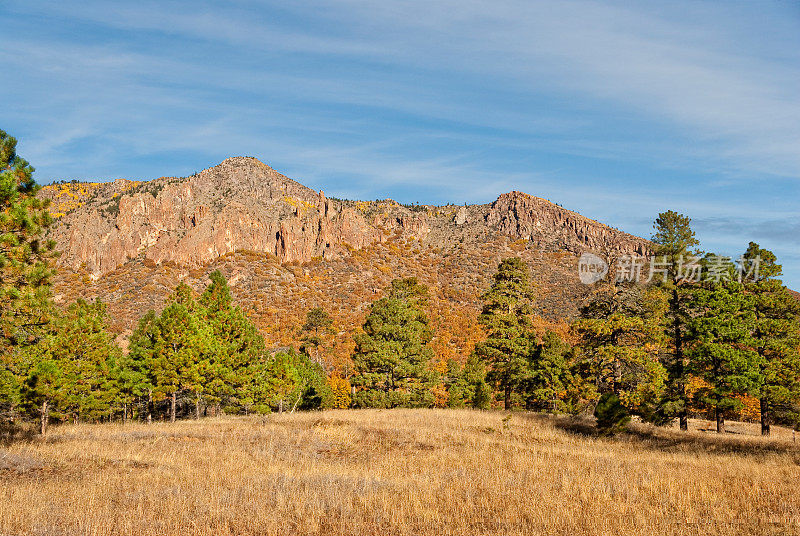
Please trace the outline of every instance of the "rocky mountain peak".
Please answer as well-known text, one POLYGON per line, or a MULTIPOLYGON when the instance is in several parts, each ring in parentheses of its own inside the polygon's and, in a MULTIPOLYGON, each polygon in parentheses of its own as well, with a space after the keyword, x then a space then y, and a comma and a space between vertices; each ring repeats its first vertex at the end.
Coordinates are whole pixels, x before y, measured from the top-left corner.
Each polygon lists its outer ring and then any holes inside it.
POLYGON ((50 232, 62 252, 60 263, 73 269, 85 269, 97 278, 137 258, 159 263, 170 262, 186 266, 199 266, 230 253, 243 250, 272 254, 284 262, 337 258, 351 251, 398 237, 417 240, 429 246, 446 250, 460 244, 480 244, 500 235, 526 240, 545 250, 579 253, 586 249, 640 253, 647 249, 647 242, 599 223, 540 198, 516 191, 502 194, 491 205, 451 206, 404 206, 392 201, 369 202, 333 200, 283 175, 254 157, 233 157, 189 177, 163 177, 148 182, 118 181, 111 183, 71 183, 46 187, 42 195, 55 199, 83 197, 67 209, 53 213, 59 219, 50 232))
POLYGON ((184 179, 168 178, 157 179, 170 184, 182 181, 203 197, 220 197, 227 201, 240 197, 250 198, 260 202, 269 202, 288 196, 310 201, 318 195, 315 191, 281 174, 255 157, 229 157, 219 164, 184 179))
POLYGON ((578 254, 588 250, 606 253, 623 253, 643 255, 650 249, 648 241, 628 234, 564 208, 545 199, 517 191, 500 195, 492 204, 486 218, 486 222, 494 227, 502 234, 532 241, 543 245, 549 249, 562 249, 578 254))

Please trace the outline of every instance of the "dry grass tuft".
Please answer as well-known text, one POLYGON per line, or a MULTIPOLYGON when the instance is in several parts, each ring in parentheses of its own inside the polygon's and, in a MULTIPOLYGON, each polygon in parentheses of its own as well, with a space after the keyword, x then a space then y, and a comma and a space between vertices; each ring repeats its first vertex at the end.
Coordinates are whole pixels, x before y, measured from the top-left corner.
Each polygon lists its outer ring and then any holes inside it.
POLYGON ((582 421, 518 414, 504 423, 505 413, 446 410, 367 410, 213 419, 172 424, 84 425, 57 427, 47 439, 13 443, 0 453, 0 534, 173 535, 278 534, 373 535, 552 534, 557 535, 648 534, 800 534, 800 504, 796 492, 800 468, 800 450, 788 440, 738 436, 715 438, 697 431, 686 434, 636 424, 628 435, 613 440, 592 436, 582 421))

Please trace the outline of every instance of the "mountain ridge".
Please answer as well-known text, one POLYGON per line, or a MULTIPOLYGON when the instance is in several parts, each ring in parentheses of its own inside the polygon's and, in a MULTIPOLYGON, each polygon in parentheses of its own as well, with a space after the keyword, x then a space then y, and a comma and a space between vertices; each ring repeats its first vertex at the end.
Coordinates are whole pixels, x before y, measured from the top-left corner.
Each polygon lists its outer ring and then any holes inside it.
POLYGON ((111 183, 91 183, 91 191, 66 211, 59 202, 64 195, 75 200, 63 184, 43 188, 42 195, 52 200, 58 221, 49 234, 62 248, 61 264, 76 269, 83 267, 97 278, 141 254, 157 263, 170 261, 193 267, 240 249, 276 254, 283 262, 306 262, 317 256, 327 260, 384 240, 396 232, 444 247, 455 239, 479 240, 487 235, 482 227, 520 239, 532 240, 549 249, 564 249, 578 253, 581 248, 643 254, 649 242, 534 196, 516 191, 500 195, 493 203, 469 205, 402 205, 393 200, 359 201, 329 198, 285 176, 253 157, 234 157, 186 178, 162 177, 149 181, 118 180, 111 183))
POLYGON ((252 157, 234 157, 188 177, 161 177, 148 181, 117 180, 105 183, 68 182, 43 187, 40 195, 51 200, 51 211, 56 219, 48 232, 61 252, 53 293, 58 304, 67 304, 78 298, 101 298, 108 306, 112 327, 123 345, 141 316, 151 309, 159 310, 179 281, 200 292, 212 271, 220 270, 229 280, 234 297, 262 331, 269 345, 283 346, 295 343, 307 309, 323 306, 334 318, 334 331, 326 351, 329 366, 346 373, 356 328, 362 323, 369 305, 395 277, 416 276, 431 289, 429 314, 438 334, 433 343, 438 355, 464 360, 482 333, 476 321, 484 293, 501 258, 518 255, 529 264, 537 295, 535 313, 552 328, 564 327, 594 290, 578 281, 577 257, 586 250, 605 255, 648 253, 650 243, 542 199, 515 190, 501 195, 491 203, 468 205, 403 205, 392 200, 364 201, 330 198, 285 176, 252 157))

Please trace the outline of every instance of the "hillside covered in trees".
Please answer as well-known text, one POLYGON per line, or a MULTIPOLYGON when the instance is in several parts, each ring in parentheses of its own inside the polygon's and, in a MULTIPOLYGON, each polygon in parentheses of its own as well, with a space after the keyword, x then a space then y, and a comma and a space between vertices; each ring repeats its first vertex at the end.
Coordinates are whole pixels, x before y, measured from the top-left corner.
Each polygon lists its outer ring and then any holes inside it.
MULTIPOLYGON (((494 238, 497 248, 471 268, 486 285, 448 294, 459 278, 458 263, 439 250, 436 270, 415 263, 422 247, 437 251, 432 244, 401 236, 408 228, 401 217, 397 238, 338 253, 302 264, 250 252, 233 253, 197 268, 181 268, 173 261, 129 260, 125 269, 92 275, 65 266, 53 296, 53 271, 58 243, 45 238, 52 227, 52 200, 38 194, 30 165, 15 153, 15 140, 2 132, 0 171, 0 296, 3 306, 0 318, 0 414, 10 435, 19 423, 35 421, 43 434, 51 422, 201 418, 207 415, 279 412, 326 408, 517 408, 554 413, 594 413, 600 430, 612 433, 625 427, 632 416, 661 426, 676 420, 684 430, 691 415, 712 416, 723 433, 726 419, 760 419, 762 433, 769 434, 771 423, 797 424, 800 411, 800 303, 780 281, 781 267, 774 255, 751 241, 737 261, 701 250, 688 217, 669 211, 657 215, 651 242, 631 240, 597 253, 607 257, 609 268, 596 284, 582 288, 582 298, 568 314, 536 305, 558 293, 556 272, 545 259, 560 259, 564 270, 575 262, 569 249, 546 251, 546 240, 533 242, 534 230, 525 238, 494 238), (239 300, 247 273, 294 274, 275 303, 239 300), (402 243, 412 254, 400 250, 372 282, 386 281, 381 288, 364 289, 363 268, 375 262, 374 254, 402 243), (153 295, 153 281, 133 281, 125 290, 108 291, 118 278, 135 276, 132 266, 140 266, 164 286, 173 281, 165 300, 153 295), (133 329, 120 338, 118 311, 135 312, 126 298, 133 293, 155 306, 137 316, 133 329), (349 264, 348 284, 325 286, 319 283, 349 264), (232 261, 239 271, 226 278, 223 270, 206 271, 232 261), (314 281, 314 290, 299 291, 300 281, 314 281), (644 270, 645 279, 632 276, 644 270)), ((342 203, 332 209, 323 201, 319 225, 330 211, 344 212, 342 203)), ((497 224, 508 231, 507 219, 497 224)))

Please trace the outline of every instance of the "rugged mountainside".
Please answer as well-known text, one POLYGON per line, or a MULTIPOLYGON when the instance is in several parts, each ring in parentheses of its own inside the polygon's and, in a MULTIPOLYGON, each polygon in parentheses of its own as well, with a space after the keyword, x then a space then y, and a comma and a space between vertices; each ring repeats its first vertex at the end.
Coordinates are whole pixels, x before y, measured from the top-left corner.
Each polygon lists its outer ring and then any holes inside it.
MULTIPOLYGON (((76 269, 83 267, 95 276, 103 275, 142 255, 158 264, 171 261, 184 266, 198 266, 240 249, 276 255, 283 262, 307 262, 314 258, 333 259, 396 235, 444 248, 465 240, 482 241, 492 232, 530 241, 538 248, 576 252, 599 249, 643 253, 645 242, 536 197, 517 192, 506 193, 490 205, 433 207, 427 206, 404 207, 390 200, 379 202, 355 202, 330 199, 284 176, 254 158, 229 158, 219 165, 187 178, 162 178, 147 182, 115 181, 102 188, 96 185, 84 203, 63 214, 55 204, 54 213, 63 215, 51 234, 62 249, 61 264, 76 269)), ((43 195, 52 196, 58 190, 48 188, 43 195)))
POLYGON ((504 194, 491 204, 464 206, 403 206, 391 200, 368 202, 333 199, 299 184, 254 158, 234 157, 188 178, 165 177, 145 182, 119 180, 108 183, 63 183, 45 187, 41 195, 52 199, 51 211, 58 220, 49 233, 62 253, 56 291, 59 300, 98 296, 108 302, 119 332, 127 335, 147 308, 158 308, 179 279, 201 289, 210 270, 220 268, 230 278, 238 300, 247 306, 276 345, 290 341, 307 307, 325 304, 341 322, 339 335, 344 345, 368 304, 393 277, 417 275, 432 288, 432 316, 458 340, 449 342, 457 355, 464 353, 475 330, 472 318, 479 308, 479 299, 501 257, 519 254, 531 264, 538 290, 540 315, 552 321, 573 316, 589 290, 577 281, 577 256, 584 251, 645 254, 649 243, 541 199, 517 191, 504 194))

